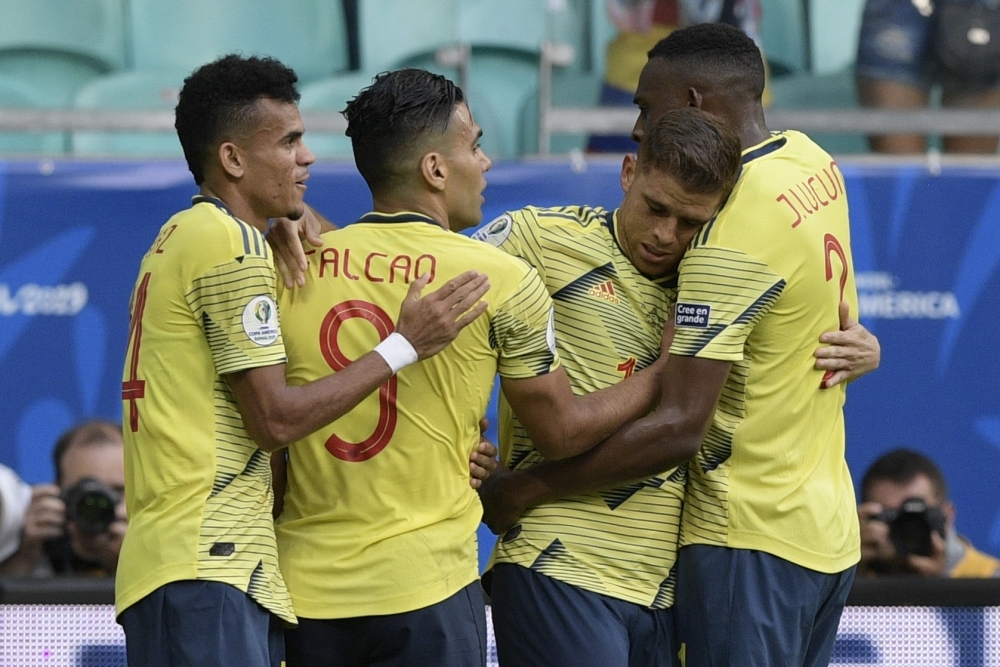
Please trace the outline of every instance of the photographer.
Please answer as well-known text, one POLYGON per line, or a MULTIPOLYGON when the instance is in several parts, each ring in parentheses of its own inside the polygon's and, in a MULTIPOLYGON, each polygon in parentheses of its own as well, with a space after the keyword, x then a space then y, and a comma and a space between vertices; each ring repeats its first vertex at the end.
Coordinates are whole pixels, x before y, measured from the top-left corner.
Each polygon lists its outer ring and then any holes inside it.
POLYGON ((124 458, 121 432, 118 424, 102 421, 89 421, 74 427, 59 438, 52 453, 58 484, 41 484, 32 486, 31 499, 26 512, 18 551, 0 565, 0 574, 19 576, 81 575, 110 576, 115 573, 120 549, 126 526, 124 499, 124 458))
POLYGON ((948 499, 946 482, 940 470, 927 456, 905 449, 896 449, 878 458, 864 475, 861 488, 862 502, 858 509, 861 528, 861 561, 858 573, 870 575, 907 574, 931 577, 971 578, 1000 576, 1000 560, 980 552, 956 532, 954 525, 955 507, 948 499))

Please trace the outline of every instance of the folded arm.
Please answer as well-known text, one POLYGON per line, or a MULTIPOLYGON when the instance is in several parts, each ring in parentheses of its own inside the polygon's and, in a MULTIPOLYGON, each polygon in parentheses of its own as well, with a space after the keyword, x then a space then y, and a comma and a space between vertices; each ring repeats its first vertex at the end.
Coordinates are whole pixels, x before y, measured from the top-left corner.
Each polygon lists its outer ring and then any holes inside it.
POLYGON ((561 368, 544 375, 526 379, 500 378, 504 395, 540 454, 548 460, 557 460, 578 455, 588 450, 612 434, 624 424, 645 414, 656 404, 662 363, 658 362, 611 387, 580 396, 574 396, 565 371, 561 368))
POLYGON ((484 484, 481 494, 485 510, 484 519, 493 530, 500 532, 506 529, 528 508, 574 494, 603 490, 659 474, 689 460, 697 453, 704 435, 710 425, 715 408, 731 366, 730 362, 675 356, 669 356, 663 371, 658 406, 649 414, 626 425, 609 438, 580 456, 558 461, 546 461, 534 467, 493 477, 484 484))

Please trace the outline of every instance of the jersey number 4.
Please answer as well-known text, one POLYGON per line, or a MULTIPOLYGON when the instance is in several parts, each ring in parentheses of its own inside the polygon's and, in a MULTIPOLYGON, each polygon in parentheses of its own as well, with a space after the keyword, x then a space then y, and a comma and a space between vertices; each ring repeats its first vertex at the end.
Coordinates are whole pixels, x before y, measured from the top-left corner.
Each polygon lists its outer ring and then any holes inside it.
MULTIPOLYGON (((323 321, 320 331, 320 349, 329 366, 335 371, 343 370, 352 361, 346 357, 340 348, 338 337, 342 325, 352 318, 363 318, 375 327, 380 340, 385 340, 394 329, 393 321, 385 311, 373 303, 361 300, 350 300, 341 303, 331 309, 323 321)), ((397 395, 397 378, 394 374, 387 382, 380 386, 378 391, 379 407, 378 421, 373 433, 369 437, 358 443, 350 443, 333 433, 325 443, 326 449, 336 458, 350 462, 359 462, 373 458, 389 444, 396 427, 398 412, 396 405, 397 395)))
POLYGON ((131 352, 128 359, 129 378, 122 382, 122 401, 129 401, 129 426, 132 432, 139 432, 139 423, 138 400, 144 398, 145 390, 145 381, 138 378, 138 370, 142 331, 142 321, 147 298, 148 286, 151 274, 147 272, 143 276, 136 289, 133 301, 128 345, 131 352))

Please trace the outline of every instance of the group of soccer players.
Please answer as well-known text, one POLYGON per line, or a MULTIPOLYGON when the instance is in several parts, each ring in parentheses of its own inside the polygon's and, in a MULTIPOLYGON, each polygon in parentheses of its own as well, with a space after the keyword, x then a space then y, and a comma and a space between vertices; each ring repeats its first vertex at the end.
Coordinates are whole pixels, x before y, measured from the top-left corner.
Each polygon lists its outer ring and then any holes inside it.
POLYGON ((800 133, 768 133, 760 106, 764 69, 754 43, 737 30, 709 24, 678 31, 654 48, 636 94, 638 155, 624 158, 620 210, 573 207, 514 211, 485 226, 476 240, 452 233, 479 224, 489 159, 478 146, 481 132, 459 89, 442 77, 414 69, 382 74, 345 109, 357 166, 372 192, 373 212, 307 250, 285 238, 287 286, 280 289, 265 231, 271 219, 292 219, 277 232, 323 220, 302 202, 312 156, 303 142, 293 72, 274 60, 229 56, 197 70, 185 83, 177 109, 177 130, 200 192, 190 209, 170 218, 143 260, 135 290, 124 382, 128 527, 115 591, 130 664, 163 665, 482 665, 486 659, 485 609, 477 569, 475 532, 483 512, 501 536, 488 576, 501 665, 676 665, 681 651, 689 665, 826 665, 858 554, 856 515, 843 452, 844 382, 878 366, 878 343, 839 304, 856 309, 843 181, 831 158, 800 133), (481 502, 469 481, 469 460, 481 452, 479 428, 496 374, 502 383, 501 460, 508 468, 485 480, 481 502), (817 202, 791 220, 787 192, 817 202), (273 504, 271 465, 280 497, 273 504))

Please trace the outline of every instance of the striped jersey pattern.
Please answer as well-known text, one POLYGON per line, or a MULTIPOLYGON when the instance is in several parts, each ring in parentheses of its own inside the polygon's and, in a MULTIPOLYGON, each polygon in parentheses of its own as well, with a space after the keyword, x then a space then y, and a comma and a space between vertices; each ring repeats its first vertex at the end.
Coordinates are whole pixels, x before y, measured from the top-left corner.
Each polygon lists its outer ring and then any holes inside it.
POLYGON ((708 433, 695 460, 689 462, 681 544, 703 544, 764 551, 807 568, 826 573, 841 572, 859 560, 859 534, 853 486, 846 462, 843 411, 846 388, 820 389, 823 372, 815 369, 814 353, 823 332, 839 329, 838 304, 846 299, 855 318, 858 305, 851 254, 849 218, 844 179, 833 159, 802 133, 778 132, 761 144, 744 151, 742 171, 734 191, 718 215, 695 238, 680 265, 675 330, 670 354, 732 362, 732 366, 708 433))
MULTIPOLYGON (((654 282, 639 274, 622 252, 616 237, 617 213, 598 208, 582 206, 551 208, 530 207, 501 216, 478 231, 476 236, 523 260, 538 270, 555 305, 556 345, 575 394, 584 394, 616 384, 632 373, 650 365, 659 354, 662 329, 675 295, 675 276, 654 282)), ((683 495, 684 469, 674 469, 635 484, 600 493, 579 495, 530 509, 497 543, 492 562, 513 562, 589 591, 657 609, 673 604, 673 570, 683 495)), ((501 400, 501 460, 511 467, 524 469, 543 460, 505 401, 501 400)))
POLYGON ((244 591, 277 616, 294 622, 291 602, 277 564, 277 548, 271 515, 272 497, 269 456, 257 447, 246 431, 225 374, 285 362, 285 352, 279 329, 275 290, 276 275, 269 249, 260 231, 234 217, 220 201, 197 196, 192 207, 169 219, 143 260, 132 301, 132 321, 123 380, 123 403, 126 468, 126 499, 130 518, 117 572, 116 601, 119 613, 157 588, 172 581, 197 579, 227 583, 244 591))

